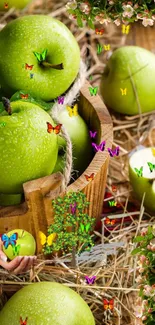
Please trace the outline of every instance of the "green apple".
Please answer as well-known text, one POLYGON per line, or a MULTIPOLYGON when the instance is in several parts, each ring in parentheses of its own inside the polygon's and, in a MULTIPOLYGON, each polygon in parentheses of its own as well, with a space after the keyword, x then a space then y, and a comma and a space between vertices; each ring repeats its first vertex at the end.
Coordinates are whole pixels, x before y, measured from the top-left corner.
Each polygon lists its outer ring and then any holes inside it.
POLYGON ((0 2, 0 10, 6 10, 4 11, 11 9, 13 7, 17 9, 22 9, 28 5, 26 4, 28 4, 33 0, 4 0, 6 1, 2 0, 0 2))
POLYGON ((35 179, 46 176, 51 174, 54 168, 57 159, 58 149, 58 136, 54 133, 47 133, 47 121, 54 126, 55 125, 48 113, 33 103, 21 101, 17 101, 11 102, 11 115, 8 115, 9 109, 0 113, 0 191, 0 205, 3 205, 3 199, 6 194, 19 194, 23 192, 23 183, 35 179))
POLYGON ((39 97, 45 101, 50 101, 62 94, 70 87, 78 74, 80 62, 80 50, 76 40, 68 28, 61 22, 47 15, 31 15, 18 18, 7 24, 0 32, 0 82, 3 94, 7 97, 12 96, 17 91, 23 89, 28 92, 30 92, 35 97, 39 97), (29 78, 31 74, 33 74, 33 78, 29 78), (28 65, 28 70, 26 67, 28 65))
POLYGON ((105 68, 101 81, 100 88, 103 99, 106 105, 116 111, 123 114, 132 115, 139 113, 138 107, 132 83, 130 78, 130 72, 137 92, 142 113, 154 111, 155 107, 155 84, 154 80, 155 68, 155 55, 147 50, 143 48, 136 46, 123 46, 125 47, 118 48, 111 56, 105 68), (124 91, 126 88, 126 96, 124 91), (128 67, 129 66, 130 71, 129 73, 128 67))
POLYGON ((7 257, 11 260, 12 260, 17 256, 31 256, 35 255, 36 247, 36 243, 34 237, 28 232, 24 230, 20 229, 16 229, 11 231, 6 234, 9 238, 14 234, 17 233, 18 235, 15 245, 15 250, 12 245, 10 245, 6 248, 5 249, 4 245, 4 243, 2 247, 3 251, 7 257))
POLYGON ((129 175, 130 181, 137 198, 141 201, 145 191, 145 195, 144 206, 148 209, 155 212, 155 156, 153 156, 152 149, 155 151, 155 148, 147 148, 139 150, 132 155, 129 160, 129 175), (138 175, 138 171, 136 172, 135 168, 140 171, 139 172, 139 177, 138 175), (151 167, 152 164, 152 169, 151 167))
MULTIPOLYGON (((64 110, 60 111, 58 116, 59 120, 63 125, 66 129, 70 137, 72 143, 73 163, 73 169, 79 172, 79 175, 86 169, 93 157, 93 153, 90 136, 89 135, 89 131, 86 123, 83 119, 79 114, 77 115, 69 116, 69 113, 66 107, 64 110)), ((54 171, 55 172, 60 171, 64 168, 65 164, 65 154, 63 154, 63 149, 65 152, 66 148, 66 142, 63 138, 59 136, 58 139, 59 149, 58 160, 55 166, 54 171), (60 166, 60 169, 57 167, 60 166)))
POLYGON ((5 325, 11 324, 12 325, 16 325, 20 323, 20 316, 24 322, 27 317, 27 324, 34 325, 49 325, 53 324, 60 325, 95 325, 95 321, 92 313, 89 307, 79 294, 74 291, 66 286, 59 283, 53 282, 39 282, 37 283, 33 283, 24 287, 14 294, 5 305, 0 313, 0 324, 5 325))

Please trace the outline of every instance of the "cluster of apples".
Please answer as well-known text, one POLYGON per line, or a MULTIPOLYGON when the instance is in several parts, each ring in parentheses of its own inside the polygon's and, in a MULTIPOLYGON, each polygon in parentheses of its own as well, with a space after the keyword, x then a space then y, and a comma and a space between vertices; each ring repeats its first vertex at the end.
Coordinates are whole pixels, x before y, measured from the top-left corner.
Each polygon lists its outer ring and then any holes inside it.
MULTIPOLYGON (((40 15, 30 15, 16 19, 5 26, 0 32, 0 75, 1 95, 2 101, 0 104, 0 152, 0 205, 18 204, 21 200, 22 186, 24 182, 49 175, 53 172, 62 171, 64 166, 66 141, 56 132, 48 132, 47 125, 53 126, 53 131, 56 125, 48 113, 53 104, 52 100, 65 93, 68 88, 72 85, 79 71, 80 59, 80 50, 76 40, 70 31, 64 24, 57 20, 48 16, 40 15)), ((89 163, 92 157, 92 150, 88 127, 85 122, 79 114, 75 114, 70 115, 66 107, 58 116, 60 122, 67 130, 70 136, 73 147, 73 168, 81 174, 85 169, 89 163)))

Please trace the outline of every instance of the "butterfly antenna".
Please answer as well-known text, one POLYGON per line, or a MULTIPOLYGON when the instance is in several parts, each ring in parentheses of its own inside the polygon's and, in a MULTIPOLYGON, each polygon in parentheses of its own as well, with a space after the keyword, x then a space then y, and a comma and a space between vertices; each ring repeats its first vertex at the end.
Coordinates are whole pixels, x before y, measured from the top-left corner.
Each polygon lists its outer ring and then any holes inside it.
POLYGON ((2 97, 2 101, 4 108, 9 115, 12 115, 12 111, 10 103, 10 100, 5 97, 2 97))

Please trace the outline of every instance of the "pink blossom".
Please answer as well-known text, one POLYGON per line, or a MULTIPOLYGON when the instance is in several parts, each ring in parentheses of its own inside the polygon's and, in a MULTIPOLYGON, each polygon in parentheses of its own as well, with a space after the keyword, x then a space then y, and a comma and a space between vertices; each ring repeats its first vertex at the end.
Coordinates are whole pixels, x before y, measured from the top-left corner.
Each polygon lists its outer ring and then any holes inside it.
POLYGON ((146 28, 149 24, 149 26, 153 26, 154 22, 153 19, 150 19, 146 17, 143 17, 142 25, 143 24, 146 28))
POLYGON ((146 315, 142 317, 142 321, 144 321, 148 318, 147 317, 146 315))
POLYGON ((137 284, 138 283, 142 283, 143 281, 142 277, 141 276, 140 274, 136 279, 137 284))
POLYGON ((115 4, 114 3, 114 1, 110 0, 109 3, 111 5, 115 4))
POLYGON ((114 19, 114 22, 118 27, 121 23, 121 21, 118 17, 115 21, 114 19))
POLYGON ((69 17, 69 19, 74 20, 76 20, 77 16, 73 14, 70 14, 69 17))
POLYGON ((155 296, 155 288, 148 285, 145 285, 144 287, 143 294, 147 296, 147 297, 151 297, 155 296))
POLYGON ((80 10, 87 15, 90 13, 91 9, 91 7, 89 3, 87 2, 83 2, 85 3, 81 3, 80 6, 80 10))
POLYGON ((146 270, 143 268, 139 268, 138 272, 139 270, 139 273, 142 273, 146 270))
POLYGON ((142 307, 138 305, 137 307, 136 305, 136 309, 134 313, 137 318, 141 318, 142 316, 142 307))
POLYGON ((151 308, 149 308, 148 311, 148 313, 152 313, 153 309, 151 308))
POLYGON ((145 255, 141 255, 140 258, 140 262, 141 260, 142 264, 146 261, 146 259, 145 255))
MULTIPOLYGON (((147 228, 142 228, 141 232, 141 236, 145 236, 147 234, 148 230, 147 228)), ((137 19, 138 18, 140 18, 138 16, 142 16, 142 14, 137 14, 137 19)))
POLYGON ((134 10, 135 9, 139 8, 138 4, 135 4, 134 6, 134 10))
POLYGON ((123 6, 123 11, 124 9, 123 16, 124 17, 132 18, 131 17, 133 16, 134 12, 134 9, 130 6, 132 5, 125 5, 127 6, 123 6))
POLYGON ((111 22, 111 19, 109 18, 105 18, 105 14, 104 13, 100 13, 99 15, 95 17, 95 20, 100 22, 100 24, 104 24, 105 22, 106 25, 111 22))

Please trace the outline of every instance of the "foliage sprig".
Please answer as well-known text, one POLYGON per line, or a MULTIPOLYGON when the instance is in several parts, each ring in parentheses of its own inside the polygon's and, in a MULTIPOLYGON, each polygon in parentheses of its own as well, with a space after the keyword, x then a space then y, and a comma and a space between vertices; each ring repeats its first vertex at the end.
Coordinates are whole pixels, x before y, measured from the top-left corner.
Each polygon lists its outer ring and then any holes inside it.
POLYGON ((67 11, 69 14, 69 18, 77 20, 78 27, 83 27, 83 21, 86 21, 88 25, 91 29, 95 29, 94 22, 98 22, 101 24, 107 24, 113 21, 118 27, 121 23, 126 24, 132 23, 139 20, 142 20, 142 24, 146 27, 147 26, 153 26, 155 19, 155 4, 154 0, 149 0, 143 1, 145 0, 138 1, 134 0, 132 1, 110 0, 93 0, 85 1, 77 0, 73 0, 68 2, 66 6, 67 11))
POLYGON ((134 240, 135 243, 138 243, 138 247, 136 248, 132 251, 132 255, 138 254, 139 255, 138 266, 139 275, 137 278, 137 283, 139 283, 140 292, 139 296, 143 299, 142 307, 138 316, 136 316, 142 320, 144 324, 150 325, 154 325, 155 323, 155 226, 149 226, 147 230, 147 228, 143 228, 141 232, 141 235, 136 237, 134 240))

